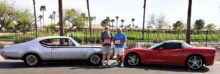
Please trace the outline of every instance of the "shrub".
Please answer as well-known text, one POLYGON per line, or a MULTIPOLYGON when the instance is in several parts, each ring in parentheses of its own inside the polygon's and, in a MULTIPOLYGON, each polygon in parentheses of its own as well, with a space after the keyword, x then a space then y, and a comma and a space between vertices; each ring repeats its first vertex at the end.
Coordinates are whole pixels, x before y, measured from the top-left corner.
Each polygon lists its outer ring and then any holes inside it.
POLYGON ((91 38, 90 41, 91 44, 93 44, 97 41, 96 40, 95 38, 91 38))
POLYGON ((84 41, 80 38, 75 37, 74 40, 81 44, 81 43, 84 41))
POLYGON ((140 46, 142 47, 146 47, 147 48, 151 47, 151 44, 145 43, 140 46))
POLYGON ((90 42, 88 37, 84 38, 84 43, 87 44, 90 42))
POLYGON ((128 40, 135 40, 135 37, 127 37, 128 40))
POLYGON ((102 42, 101 38, 99 36, 96 41, 97 44, 101 44, 102 42))
POLYGON ((0 44, 0 49, 1 49, 5 46, 3 44, 0 44))
POLYGON ((127 42, 126 45, 127 49, 135 48, 137 44, 136 42, 127 42))
POLYGON ((14 42, 15 44, 22 43, 29 41, 34 39, 34 37, 20 37, 22 38, 17 38, 14 42))
POLYGON ((154 39, 153 42, 155 43, 159 43, 165 41, 161 38, 157 39, 154 39))

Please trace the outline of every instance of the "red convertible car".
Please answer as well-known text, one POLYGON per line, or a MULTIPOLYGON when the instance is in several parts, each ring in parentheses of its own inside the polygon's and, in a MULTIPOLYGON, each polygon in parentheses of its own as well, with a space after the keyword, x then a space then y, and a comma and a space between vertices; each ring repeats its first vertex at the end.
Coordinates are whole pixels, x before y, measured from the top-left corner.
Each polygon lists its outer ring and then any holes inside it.
POLYGON ((125 54, 125 64, 132 66, 135 66, 141 64, 155 64, 170 65, 181 66, 185 66, 193 70, 201 69, 203 66, 204 65, 206 66, 213 65, 216 51, 216 49, 212 48, 198 47, 194 47, 182 41, 176 40, 170 40, 168 41, 162 42, 153 46, 149 48, 144 48, 142 47, 130 49, 126 50, 124 54, 125 54))

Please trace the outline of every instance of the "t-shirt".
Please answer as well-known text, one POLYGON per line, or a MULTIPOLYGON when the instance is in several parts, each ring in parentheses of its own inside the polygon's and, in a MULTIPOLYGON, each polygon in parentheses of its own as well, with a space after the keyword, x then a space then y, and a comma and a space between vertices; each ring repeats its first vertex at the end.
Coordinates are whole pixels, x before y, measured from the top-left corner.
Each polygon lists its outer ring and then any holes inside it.
POLYGON ((104 43, 103 46, 110 46, 111 45, 111 41, 113 38, 112 33, 111 32, 107 33, 108 32, 102 32, 101 35, 102 42, 104 43), (110 38, 110 44, 109 42, 108 44, 109 40, 110 38), (106 41, 107 43, 105 43, 106 41))
POLYGON ((120 40, 121 42, 119 43, 123 43, 122 45, 116 44, 115 47, 118 48, 124 48, 125 46, 125 44, 122 42, 127 41, 127 37, 126 36, 123 32, 119 34, 117 32, 115 35, 114 40, 117 41, 115 40, 120 40))

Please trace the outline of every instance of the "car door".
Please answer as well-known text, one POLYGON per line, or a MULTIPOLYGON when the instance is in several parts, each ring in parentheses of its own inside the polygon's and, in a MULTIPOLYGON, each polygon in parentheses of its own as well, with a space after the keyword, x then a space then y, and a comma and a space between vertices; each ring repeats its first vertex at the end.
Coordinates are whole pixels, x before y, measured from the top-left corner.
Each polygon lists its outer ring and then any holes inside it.
POLYGON ((167 51, 166 51, 163 49, 166 44, 167 43, 165 43, 161 45, 157 47, 156 47, 150 51, 149 50, 150 54, 150 57, 147 58, 150 60, 151 64, 165 64, 167 62, 167 58, 168 56, 167 51))
POLYGON ((82 51, 80 47, 76 47, 74 43, 70 40, 67 38, 64 39, 64 44, 61 44, 61 41, 59 41, 63 39, 59 39, 54 41, 55 45, 54 49, 52 51, 52 59, 55 60, 73 60, 80 59, 82 57, 81 52, 82 51), (57 43, 59 44, 56 44, 57 43))
POLYGON ((165 49, 165 51, 166 51, 168 55, 166 64, 169 65, 181 65, 181 62, 185 62, 184 61, 183 57, 184 58, 183 54, 184 56, 183 52, 184 54, 184 50, 181 43, 169 43, 169 45, 168 49, 165 49))

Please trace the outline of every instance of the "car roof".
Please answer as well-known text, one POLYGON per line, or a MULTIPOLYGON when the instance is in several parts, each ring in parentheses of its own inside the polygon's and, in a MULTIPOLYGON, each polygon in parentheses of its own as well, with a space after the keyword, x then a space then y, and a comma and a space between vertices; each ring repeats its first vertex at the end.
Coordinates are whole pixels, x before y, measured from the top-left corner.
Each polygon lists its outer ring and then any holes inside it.
POLYGON ((43 37, 39 37, 35 39, 37 40, 41 40, 53 38, 69 38, 71 37, 61 36, 45 36, 43 37))
POLYGON ((168 43, 183 43, 185 41, 179 40, 169 40, 164 42, 168 43))

